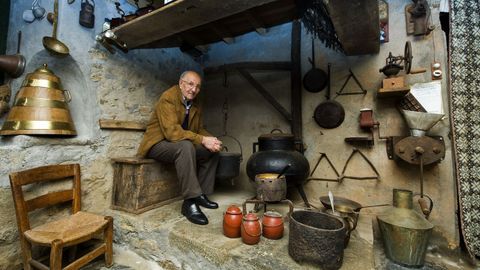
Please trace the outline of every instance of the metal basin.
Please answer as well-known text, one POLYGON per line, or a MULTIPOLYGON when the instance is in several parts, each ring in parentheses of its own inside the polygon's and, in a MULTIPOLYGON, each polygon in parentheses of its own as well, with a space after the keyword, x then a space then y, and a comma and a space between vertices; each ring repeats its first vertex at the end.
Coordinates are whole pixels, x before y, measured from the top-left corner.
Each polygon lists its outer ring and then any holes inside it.
POLYGON ((288 248, 289 254, 296 262, 308 262, 320 266, 324 269, 329 270, 334 269, 338 269, 343 265, 344 243, 347 232, 347 229, 344 223, 340 218, 323 213, 301 210, 293 211, 289 225, 289 241, 288 248))

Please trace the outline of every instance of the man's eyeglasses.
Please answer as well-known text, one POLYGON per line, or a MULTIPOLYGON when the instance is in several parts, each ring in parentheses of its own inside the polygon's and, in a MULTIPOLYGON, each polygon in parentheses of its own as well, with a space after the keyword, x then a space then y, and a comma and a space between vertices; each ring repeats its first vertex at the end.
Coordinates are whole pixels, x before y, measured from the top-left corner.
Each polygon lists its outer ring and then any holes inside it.
POLYGON ((196 84, 193 82, 191 82, 184 80, 181 81, 185 83, 189 86, 187 87, 193 88, 194 86, 196 90, 200 90, 201 88, 201 84, 196 84))

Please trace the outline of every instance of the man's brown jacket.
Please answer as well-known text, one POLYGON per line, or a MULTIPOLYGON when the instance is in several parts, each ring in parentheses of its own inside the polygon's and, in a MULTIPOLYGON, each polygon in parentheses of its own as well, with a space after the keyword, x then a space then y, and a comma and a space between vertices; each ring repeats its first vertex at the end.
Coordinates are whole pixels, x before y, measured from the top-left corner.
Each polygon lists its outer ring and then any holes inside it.
POLYGON ((163 140, 167 140, 171 142, 175 142, 183 140, 189 140, 196 144, 201 144, 203 136, 213 136, 203 128, 202 115, 202 110, 198 103, 197 99, 194 100, 189 113, 189 117, 188 130, 184 130, 181 125, 185 116, 185 106, 182 102, 182 96, 181 91, 178 85, 175 85, 163 93, 155 106, 155 109, 148 124, 136 155, 144 158, 152 146, 163 140))

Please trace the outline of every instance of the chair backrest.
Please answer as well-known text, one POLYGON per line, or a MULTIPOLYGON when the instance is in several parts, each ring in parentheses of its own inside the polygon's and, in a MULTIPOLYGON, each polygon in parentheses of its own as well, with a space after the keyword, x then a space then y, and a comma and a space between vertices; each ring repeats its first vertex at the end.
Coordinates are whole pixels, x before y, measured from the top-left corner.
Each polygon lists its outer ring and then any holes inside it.
POLYGON ((81 195, 80 172, 80 168, 79 164, 63 164, 61 165, 51 165, 33 168, 24 171, 14 172, 9 175, 19 230, 20 234, 30 229, 30 225, 28 213, 34 210, 62 203, 72 201, 72 212, 75 213, 81 210, 81 195), (25 200, 24 192, 22 187, 26 185, 41 182, 47 182, 63 180, 71 180, 73 181, 71 189, 52 192, 25 200))

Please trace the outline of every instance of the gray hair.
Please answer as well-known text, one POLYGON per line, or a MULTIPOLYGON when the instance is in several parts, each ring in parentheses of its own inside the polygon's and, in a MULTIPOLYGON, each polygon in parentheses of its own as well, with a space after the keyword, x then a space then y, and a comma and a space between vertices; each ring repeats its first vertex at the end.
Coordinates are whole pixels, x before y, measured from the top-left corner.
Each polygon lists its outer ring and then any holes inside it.
POLYGON ((184 71, 182 74, 181 72, 180 79, 183 79, 187 74, 192 73, 196 74, 201 80, 202 78, 202 76, 198 73, 195 71, 191 70, 188 70, 184 71))

